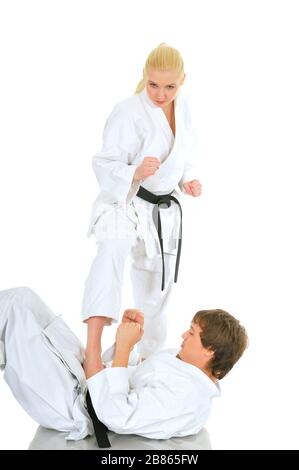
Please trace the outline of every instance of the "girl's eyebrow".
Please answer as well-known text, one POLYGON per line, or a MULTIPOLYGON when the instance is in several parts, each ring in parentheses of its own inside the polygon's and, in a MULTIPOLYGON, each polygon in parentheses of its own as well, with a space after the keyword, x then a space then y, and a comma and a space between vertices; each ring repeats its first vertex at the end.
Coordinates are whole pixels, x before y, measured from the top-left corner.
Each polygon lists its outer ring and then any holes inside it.
MULTIPOLYGON (((153 81, 151 79, 150 82, 156 85, 158 84, 153 81)), ((176 83, 172 83, 165 86, 176 85, 176 83)))

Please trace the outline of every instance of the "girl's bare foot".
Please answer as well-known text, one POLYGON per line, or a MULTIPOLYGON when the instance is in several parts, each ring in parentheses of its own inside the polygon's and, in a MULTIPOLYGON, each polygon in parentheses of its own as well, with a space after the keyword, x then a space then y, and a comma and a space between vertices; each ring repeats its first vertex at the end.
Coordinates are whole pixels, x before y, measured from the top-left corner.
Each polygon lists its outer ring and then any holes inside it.
POLYGON ((86 379, 88 379, 105 368, 105 367, 100 358, 98 359, 92 358, 88 358, 90 357, 86 356, 83 362, 83 368, 85 373, 86 379))

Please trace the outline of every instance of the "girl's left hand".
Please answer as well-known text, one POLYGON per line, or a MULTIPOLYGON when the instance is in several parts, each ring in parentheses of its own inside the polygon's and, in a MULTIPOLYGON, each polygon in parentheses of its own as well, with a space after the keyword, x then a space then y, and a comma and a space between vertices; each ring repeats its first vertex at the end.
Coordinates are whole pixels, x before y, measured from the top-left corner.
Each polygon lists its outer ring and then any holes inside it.
POLYGON ((186 193, 194 197, 197 197, 201 195, 201 183, 199 182, 200 181, 196 179, 188 182, 183 183, 183 187, 186 193))

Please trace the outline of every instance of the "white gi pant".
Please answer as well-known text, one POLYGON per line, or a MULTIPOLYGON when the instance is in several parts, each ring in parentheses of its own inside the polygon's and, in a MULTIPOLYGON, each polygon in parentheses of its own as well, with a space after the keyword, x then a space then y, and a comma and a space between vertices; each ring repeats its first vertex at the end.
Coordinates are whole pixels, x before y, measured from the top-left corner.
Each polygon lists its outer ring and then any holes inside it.
POLYGON ((44 427, 69 433, 66 439, 78 440, 93 434, 93 427, 85 406, 86 381, 82 365, 84 350, 80 342, 60 317, 55 316, 39 296, 27 287, 20 287, 6 290, 0 292, 0 368, 4 370, 4 378, 19 403, 32 418, 44 427))
POLYGON ((167 332, 167 314, 166 310, 173 284, 176 257, 176 253, 164 253, 165 268, 165 289, 161 291, 162 273, 162 265, 161 254, 152 257, 148 257, 144 240, 141 236, 137 213, 132 205, 126 206, 107 204, 94 226, 94 231, 98 247, 96 256, 93 262, 88 276, 85 282, 85 288, 82 307, 82 319, 86 320, 93 316, 105 316, 111 318, 114 322, 118 321, 121 307, 121 296, 125 262, 129 255, 131 255, 131 277, 135 307, 143 312, 145 324, 143 337, 137 346, 139 354, 143 357, 147 357, 154 352, 163 348, 167 332))

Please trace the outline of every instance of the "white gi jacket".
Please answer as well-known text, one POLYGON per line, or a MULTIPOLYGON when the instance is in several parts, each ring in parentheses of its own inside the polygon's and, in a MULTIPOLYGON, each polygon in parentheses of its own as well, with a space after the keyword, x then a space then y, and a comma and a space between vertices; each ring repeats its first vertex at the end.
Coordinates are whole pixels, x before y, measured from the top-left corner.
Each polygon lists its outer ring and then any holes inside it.
POLYGON ((137 366, 127 368, 121 367, 107 368, 88 379, 87 384, 97 416, 111 430, 120 434, 135 434, 154 439, 167 439, 173 437, 180 437, 198 433, 206 422, 210 413, 212 398, 220 395, 219 385, 211 381, 207 375, 198 368, 181 360, 176 357, 178 350, 170 349, 156 353, 137 366))
MULTIPOLYGON (((146 179, 142 184, 144 188, 158 195, 169 193, 174 190, 173 196, 178 196, 183 183, 198 177, 197 167, 196 134, 192 124, 190 109, 186 98, 180 89, 175 99, 174 106, 176 126, 175 138, 163 110, 155 105, 148 96, 146 88, 139 94, 133 95, 117 104, 112 111, 106 122, 103 134, 103 141, 102 150, 93 157, 93 166, 101 191, 93 205, 89 228, 87 236, 91 235, 94 231, 94 225, 102 214, 114 208, 121 206, 125 207, 129 204, 134 207, 134 213, 139 217, 139 234, 145 241, 148 256, 152 257, 160 252, 155 226, 152 222, 153 205, 135 196, 141 183, 133 182, 133 176, 137 167, 141 164, 145 156, 154 156, 160 159, 161 165, 156 174, 146 179)), ((176 204, 172 204, 171 208, 164 211, 163 234, 165 238, 176 238, 175 234, 171 235, 172 227, 178 227, 173 218, 178 216, 178 209, 176 204), (167 235, 167 225, 171 226, 170 231, 167 235)))

